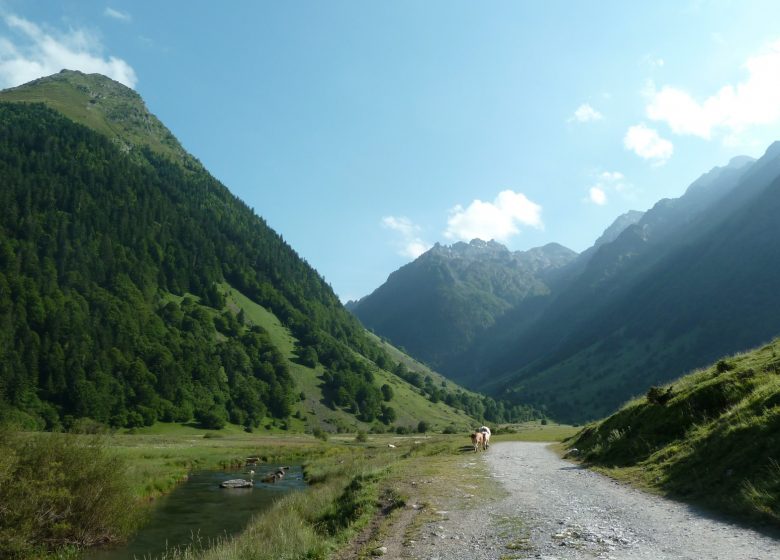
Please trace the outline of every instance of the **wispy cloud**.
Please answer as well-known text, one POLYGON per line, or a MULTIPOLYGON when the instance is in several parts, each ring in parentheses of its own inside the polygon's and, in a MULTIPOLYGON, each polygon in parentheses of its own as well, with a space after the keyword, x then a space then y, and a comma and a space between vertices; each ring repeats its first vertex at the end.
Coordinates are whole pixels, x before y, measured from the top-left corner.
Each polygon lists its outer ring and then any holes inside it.
POLYGON ((656 57, 648 55, 643 59, 643 63, 652 69, 658 69, 663 68, 665 64, 665 60, 660 57, 656 57))
POLYGON ((398 253, 403 256, 415 259, 430 248, 430 245, 420 238, 421 228, 406 217, 387 216, 382 218, 382 226, 387 229, 397 232, 401 237, 398 253))
POLYGON ((618 171, 602 171, 592 174, 596 182, 588 188, 588 194, 582 201, 602 206, 607 204, 611 195, 614 194, 624 197, 630 197, 632 186, 626 179, 625 175, 618 171))
POLYGON ((120 11, 110 7, 106 7, 103 13, 104 16, 117 20, 128 23, 132 21, 132 17, 129 13, 120 11))
POLYGON ((583 123, 601 120, 603 116, 600 112, 595 109, 588 103, 584 103, 577 108, 572 116, 569 120, 583 123))
POLYGON ((506 241, 520 232, 519 226, 528 226, 536 228, 543 228, 541 217, 542 207, 528 199, 524 194, 508 190, 501 191, 493 202, 484 202, 478 199, 473 201, 468 207, 464 208, 459 204, 451 210, 444 234, 446 238, 468 241, 475 239, 506 241))
POLYGON ((624 137, 624 147, 632 151, 642 158, 651 161, 656 165, 663 165, 670 158, 673 153, 673 144, 669 141, 660 137, 659 133, 654 129, 649 128, 643 123, 629 127, 624 137))
POLYGON ((71 29, 66 32, 60 32, 43 29, 34 23, 14 15, 6 15, 2 19, 7 29, 16 35, 15 41, 5 37, 0 37, 0 88, 10 87, 22 84, 37 78, 55 73, 63 69, 79 70, 88 73, 100 73, 112 78, 130 87, 134 87, 137 82, 137 76, 132 67, 122 59, 112 56, 106 57, 102 56, 102 46, 96 37, 83 30, 71 29))
POLYGON ((650 100, 646 108, 647 117, 655 121, 665 122, 675 134, 696 136, 709 140, 719 129, 726 136, 737 134, 752 126, 780 123, 780 39, 747 60, 744 65, 748 75, 745 80, 736 84, 727 84, 702 101, 698 101, 688 91, 667 84, 657 91, 649 91, 650 100))

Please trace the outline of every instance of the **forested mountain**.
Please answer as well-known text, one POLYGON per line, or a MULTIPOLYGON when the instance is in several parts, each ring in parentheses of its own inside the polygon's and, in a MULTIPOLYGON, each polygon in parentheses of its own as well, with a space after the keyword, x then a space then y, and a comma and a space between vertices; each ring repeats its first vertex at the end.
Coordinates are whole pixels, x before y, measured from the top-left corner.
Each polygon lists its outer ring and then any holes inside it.
POLYGON ((477 387, 513 402, 545 407, 555 417, 573 422, 605 415, 632 396, 721 356, 765 342, 780 333, 780 300, 774 294, 780 282, 780 222, 775 218, 780 208, 780 144, 774 144, 758 162, 742 156, 701 176, 679 199, 662 200, 644 214, 634 213, 620 217, 598 242, 566 266, 556 270, 549 296, 526 298, 507 311, 492 325, 480 333, 469 347, 443 364, 439 370, 467 386, 477 387))
POLYGON ((437 244, 430 250, 392 274, 385 283, 371 294, 350 306, 351 310, 366 326, 435 368, 445 367, 449 359, 469 348, 477 335, 495 323, 498 318, 524 300, 549 294, 551 274, 573 260, 577 254, 557 243, 523 252, 512 252, 498 242, 475 239, 469 243, 459 242, 449 246, 437 244))
MULTIPOLYGON (((291 371, 290 357, 320 378, 314 391, 329 408, 341 410, 363 423, 393 424, 397 415, 377 376, 409 385, 386 370, 413 377, 367 335, 358 321, 344 309, 327 283, 251 210, 204 170, 148 110, 137 93, 103 76, 67 71, 0 93, 0 415, 29 426, 56 429, 84 416, 114 426, 145 426, 157 420, 198 422, 217 427, 227 420, 253 428, 265 418, 288 419, 306 395, 291 371), (293 336, 296 347, 287 354, 271 333, 246 315, 249 307, 270 311, 293 336)), ((436 387, 436 401, 449 395, 452 406, 478 417, 487 410, 500 412, 493 401, 450 387, 436 387)), ((424 380, 408 392, 429 397, 424 380)), ((467 418, 444 404, 447 418, 467 418)))

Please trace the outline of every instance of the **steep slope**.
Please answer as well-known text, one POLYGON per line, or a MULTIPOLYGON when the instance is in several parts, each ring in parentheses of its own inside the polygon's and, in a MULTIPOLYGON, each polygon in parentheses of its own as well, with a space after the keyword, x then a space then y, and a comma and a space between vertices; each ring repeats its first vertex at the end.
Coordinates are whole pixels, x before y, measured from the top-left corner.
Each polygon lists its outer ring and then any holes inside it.
POLYGON ((776 456, 780 441, 780 339, 765 347, 721 360, 707 368, 674 381, 670 386, 653 388, 643 397, 633 400, 612 416, 582 430, 569 444, 578 448, 583 458, 591 464, 610 468, 612 472, 681 497, 697 500, 730 512, 768 520, 776 524, 780 521, 780 471, 776 456))
POLYGON ((718 168, 695 183, 682 199, 661 202, 615 240, 597 251, 583 271, 534 327, 515 342, 515 347, 493 363, 490 382, 497 393, 542 403, 564 418, 580 420, 604 415, 632 395, 710 361, 722 353, 739 350, 769 339, 780 331, 780 305, 772 294, 780 278, 778 255, 780 229, 772 214, 780 203, 778 146, 772 146, 760 161, 718 168))
MULTIPOLYGON (((256 215, 202 168, 148 110, 135 92, 102 76, 67 71, 0 93, 0 406, 0 420, 10 418, 29 427, 58 428, 84 416, 114 426, 144 426, 157 421, 195 421, 214 428, 229 420, 251 429, 267 422, 304 427, 290 417, 304 415, 300 397, 318 399, 342 425, 383 426, 410 420, 414 410, 432 402, 431 415, 442 423, 467 424, 466 416, 432 400, 391 372, 397 365, 341 304, 326 282, 256 215), (420 404, 395 410, 380 388, 389 381, 401 384, 397 393, 417 394, 420 404), (276 319, 294 346, 280 344, 276 330, 249 317, 258 307, 276 319), (308 391, 292 359, 314 374, 316 388, 308 391)), ((315 416, 306 425, 318 425, 315 416)))
POLYGON ((571 261, 577 254, 555 243, 523 252, 512 252, 494 241, 486 242, 476 239, 467 244, 462 242, 447 247, 438 244, 415 260, 392 274, 385 283, 372 293, 351 306, 351 310, 369 328, 410 352, 415 357, 437 367, 447 363, 448 359, 466 349, 479 333, 494 323, 498 317, 527 298, 549 294, 547 279, 550 273, 571 261))

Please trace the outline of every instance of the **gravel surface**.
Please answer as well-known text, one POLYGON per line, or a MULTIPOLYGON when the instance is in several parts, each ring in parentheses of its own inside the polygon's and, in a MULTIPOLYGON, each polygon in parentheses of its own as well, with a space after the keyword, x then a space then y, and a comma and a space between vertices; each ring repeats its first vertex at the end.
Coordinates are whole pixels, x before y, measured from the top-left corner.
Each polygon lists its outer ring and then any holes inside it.
POLYGON ((508 493, 508 497, 470 509, 442 513, 441 520, 423 528, 421 537, 402 556, 428 560, 540 558, 545 559, 603 559, 780 560, 780 541, 752 530, 717 520, 688 506, 639 491, 562 460, 544 444, 514 442, 494 444, 489 451, 479 456, 492 476, 508 493))

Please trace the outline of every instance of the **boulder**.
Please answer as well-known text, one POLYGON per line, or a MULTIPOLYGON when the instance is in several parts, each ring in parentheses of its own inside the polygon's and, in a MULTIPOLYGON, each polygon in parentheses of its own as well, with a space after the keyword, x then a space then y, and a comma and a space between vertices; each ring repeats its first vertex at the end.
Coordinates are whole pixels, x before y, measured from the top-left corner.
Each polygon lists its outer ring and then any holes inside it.
POLYGON ((220 487, 225 488, 248 488, 253 487, 253 483, 251 480, 239 479, 230 479, 232 480, 227 480, 220 483, 220 487))

